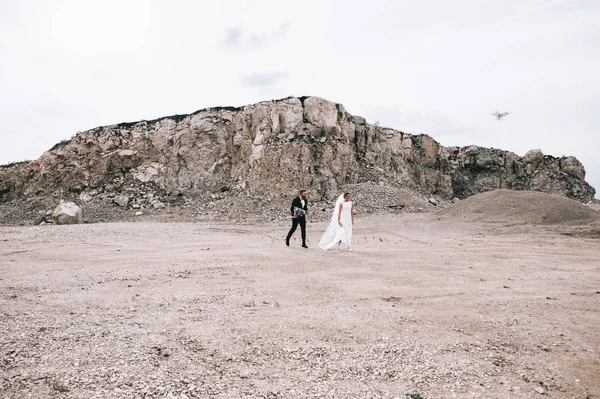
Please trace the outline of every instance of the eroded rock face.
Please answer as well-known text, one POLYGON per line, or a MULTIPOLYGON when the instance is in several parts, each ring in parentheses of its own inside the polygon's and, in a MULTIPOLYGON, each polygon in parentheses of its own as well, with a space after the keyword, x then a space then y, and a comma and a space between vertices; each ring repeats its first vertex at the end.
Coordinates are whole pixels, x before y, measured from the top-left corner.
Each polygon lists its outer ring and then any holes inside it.
POLYGON ((225 196, 244 196, 268 201, 285 200, 299 188, 309 189, 314 200, 336 198, 343 185, 371 182, 414 190, 427 197, 434 196, 441 199, 463 198, 481 192, 501 188, 536 190, 565 196, 586 202, 593 198, 595 191, 585 180, 585 169, 575 157, 554 158, 534 149, 522 157, 510 152, 474 146, 466 147, 444 147, 427 135, 412 135, 399 131, 368 124, 363 117, 349 115, 343 106, 316 97, 290 98, 235 108, 211 108, 188 115, 180 115, 154 120, 100 127, 77 134, 73 139, 58 144, 35 161, 0 167, 0 201, 7 202, 34 196, 72 194, 85 202, 99 196, 125 207, 125 197, 132 208, 158 207, 191 199, 208 201, 225 196))

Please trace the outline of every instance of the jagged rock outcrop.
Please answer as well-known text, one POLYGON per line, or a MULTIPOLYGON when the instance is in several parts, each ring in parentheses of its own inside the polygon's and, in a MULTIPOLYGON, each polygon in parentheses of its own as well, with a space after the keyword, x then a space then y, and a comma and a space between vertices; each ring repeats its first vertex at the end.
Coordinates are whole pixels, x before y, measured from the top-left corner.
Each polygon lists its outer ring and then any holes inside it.
POLYGON ((239 108, 227 107, 205 109, 189 115, 178 115, 151 120, 100 127, 79 133, 70 140, 59 143, 37 160, 0 167, 0 202, 18 201, 24 198, 49 195, 78 197, 79 202, 91 201, 102 194, 107 201, 134 208, 160 208, 167 204, 182 204, 191 198, 206 201, 227 197, 250 197, 269 202, 286 199, 300 187, 310 189, 312 198, 318 200, 336 197, 344 185, 370 182, 381 185, 403 188, 441 199, 463 198, 481 192, 501 188, 532 190, 558 194, 582 201, 590 201, 596 192, 585 180, 585 169, 575 157, 555 158, 534 150, 522 157, 507 151, 478 147, 443 147, 428 135, 414 135, 366 123, 364 118, 351 115, 341 105, 315 97, 290 98, 264 102, 239 108))

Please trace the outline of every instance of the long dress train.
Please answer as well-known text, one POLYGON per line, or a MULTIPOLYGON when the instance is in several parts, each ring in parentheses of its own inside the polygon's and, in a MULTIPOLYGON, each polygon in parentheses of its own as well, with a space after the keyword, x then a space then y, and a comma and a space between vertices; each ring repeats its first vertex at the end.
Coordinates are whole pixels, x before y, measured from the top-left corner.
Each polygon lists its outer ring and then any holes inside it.
POLYGON ((346 245, 351 245, 352 226, 350 210, 351 212, 351 202, 344 202, 343 193, 336 201, 330 223, 321 238, 318 245, 321 249, 326 250, 330 249, 336 246, 340 241, 346 245), (343 209, 340 221, 343 227, 339 226, 338 219, 340 204, 349 204, 348 212, 343 210, 347 209, 342 205, 343 209))

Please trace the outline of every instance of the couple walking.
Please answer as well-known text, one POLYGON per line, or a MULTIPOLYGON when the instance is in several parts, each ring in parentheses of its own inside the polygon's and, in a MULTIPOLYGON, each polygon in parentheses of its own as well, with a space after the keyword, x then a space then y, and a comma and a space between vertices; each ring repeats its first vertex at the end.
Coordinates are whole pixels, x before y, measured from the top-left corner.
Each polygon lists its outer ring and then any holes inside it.
MULTIPOLYGON (((354 207, 349 193, 343 193, 336 201, 330 223, 320 239, 319 246, 324 251, 343 244, 347 247, 349 251, 352 251, 352 227, 354 223, 354 207)), ((293 200, 290 208, 292 219, 292 226, 286 238, 286 245, 289 246, 289 240, 300 224, 303 248, 308 248, 306 244, 306 215, 308 212, 308 201, 306 197, 306 190, 301 190, 298 197, 293 200)))

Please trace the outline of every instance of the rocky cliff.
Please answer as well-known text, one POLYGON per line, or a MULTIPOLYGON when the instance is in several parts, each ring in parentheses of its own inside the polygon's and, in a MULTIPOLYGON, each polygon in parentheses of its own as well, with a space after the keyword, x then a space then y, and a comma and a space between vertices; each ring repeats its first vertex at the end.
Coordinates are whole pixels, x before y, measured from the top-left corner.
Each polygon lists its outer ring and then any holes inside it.
POLYGON ((563 195, 584 202, 591 200, 596 192, 585 180, 585 167, 574 157, 552 157, 535 150, 522 157, 508 151, 478 147, 444 147, 427 135, 413 135, 367 123, 364 118, 351 115, 341 105, 315 97, 291 97, 237 108, 223 107, 204 109, 188 115, 175 115, 154 120, 105 126, 79 133, 70 140, 59 143, 36 160, 0 167, 0 202, 18 204, 33 198, 73 198, 81 202, 100 201, 117 203, 123 208, 160 208, 197 202, 206 203, 225 198, 252 198, 255 203, 284 203, 300 188, 309 189, 313 200, 325 201, 337 196, 345 186, 367 184, 373 186, 406 190, 428 198, 433 197, 440 201, 466 197, 481 192, 501 188, 539 191, 563 195))

